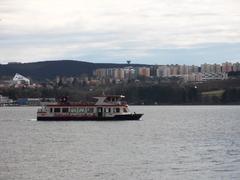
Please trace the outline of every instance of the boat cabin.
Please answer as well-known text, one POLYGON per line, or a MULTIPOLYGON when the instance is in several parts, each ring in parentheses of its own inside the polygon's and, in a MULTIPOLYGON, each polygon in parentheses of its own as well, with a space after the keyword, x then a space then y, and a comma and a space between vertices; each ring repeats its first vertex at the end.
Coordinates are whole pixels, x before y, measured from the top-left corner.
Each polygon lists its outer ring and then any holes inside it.
POLYGON ((55 116, 82 116, 87 117, 92 116, 100 118, 103 117, 111 117, 115 115, 118 115, 125 114, 129 113, 128 105, 124 102, 121 100, 125 97, 121 95, 119 96, 103 96, 93 97, 98 100, 95 104, 71 103, 65 102, 67 103, 61 103, 63 102, 56 104, 51 104, 47 105, 40 110, 39 109, 39 113, 43 112, 43 113, 47 111, 48 115, 55 116))

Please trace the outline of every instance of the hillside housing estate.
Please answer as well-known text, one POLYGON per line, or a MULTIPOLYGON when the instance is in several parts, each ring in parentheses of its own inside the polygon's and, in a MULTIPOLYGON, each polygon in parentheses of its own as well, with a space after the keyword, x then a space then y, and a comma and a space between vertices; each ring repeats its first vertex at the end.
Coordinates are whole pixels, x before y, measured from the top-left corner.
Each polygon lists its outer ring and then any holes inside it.
POLYGON ((194 65, 188 66, 190 65, 157 65, 141 67, 133 67, 129 66, 124 68, 106 68, 96 69, 93 73, 95 77, 99 80, 118 81, 116 82, 122 81, 128 79, 136 79, 140 77, 147 78, 170 78, 174 77, 181 78, 187 82, 198 82, 210 80, 221 80, 228 79, 228 72, 235 72, 240 71, 240 63, 234 63, 226 62, 221 64, 203 64, 199 67, 194 65))

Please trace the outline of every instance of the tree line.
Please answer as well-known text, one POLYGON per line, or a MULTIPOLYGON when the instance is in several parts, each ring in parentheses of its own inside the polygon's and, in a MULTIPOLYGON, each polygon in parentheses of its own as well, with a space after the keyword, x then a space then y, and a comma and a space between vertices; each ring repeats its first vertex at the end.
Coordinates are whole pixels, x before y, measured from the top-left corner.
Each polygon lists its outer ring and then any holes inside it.
POLYGON ((46 88, 31 89, 27 88, 17 88, 0 89, 0 94, 1 94, 15 100, 19 98, 59 98, 64 96, 68 96, 71 101, 88 101, 92 99, 90 97, 105 94, 121 94, 125 95, 127 100, 129 104, 142 105, 140 104, 151 105, 175 104, 173 105, 188 104, 240 104, 240 88, 238 84, 235 84, 238 86, 219 86, 222 91, 222 94, 205 94, 202 92, 207 91, 215 90, 220 89, 213 85, 211 90, 206 84, 199 85, 191 84, 180 85, 176 83, 164 84, 133 84, 120 85, 104 86, 99 86, 92 89, 89 87, 79 88, 81 87, 69 87, 48 89, 46 88))

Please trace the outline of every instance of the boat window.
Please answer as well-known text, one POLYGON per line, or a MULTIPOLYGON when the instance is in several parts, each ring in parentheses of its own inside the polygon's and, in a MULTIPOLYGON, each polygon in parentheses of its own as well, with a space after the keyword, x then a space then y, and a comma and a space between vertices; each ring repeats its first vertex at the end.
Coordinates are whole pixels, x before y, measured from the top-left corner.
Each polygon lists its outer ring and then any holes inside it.
POLYGON ((92 108, 87 108, 87 113, 93 113, 94 111, 94 109, 92 108))
POLYGON ((50 112, 52 113, 53 112, 53 108, 50 108, 50 112))
POLYGON ((128 112, 126 108, 123 108, 123 110, 125 113, 128 112))
POLYGON ((84 113, 85 112, 85 108, 78 108, 78 112, 80 113, 84 113))
POLYGON ((56 113, 60 112, 60 108, 54 108, 54 112, 56 113))
POLYGON ((68 108, 62 108, 62 112, 64 113, 68 113, 68 108))
POLYGON ((104 112, 106 113, 110 113, 111 112, 111 108, 104 108, 104 112))
POLYGON ((77 113, 77 108, 71 108, 70 111, 72 113, 77 113))
POLYGON ((113 108, 113 112, 115 113, 119 113, 120 112, 120 108, 113 108))

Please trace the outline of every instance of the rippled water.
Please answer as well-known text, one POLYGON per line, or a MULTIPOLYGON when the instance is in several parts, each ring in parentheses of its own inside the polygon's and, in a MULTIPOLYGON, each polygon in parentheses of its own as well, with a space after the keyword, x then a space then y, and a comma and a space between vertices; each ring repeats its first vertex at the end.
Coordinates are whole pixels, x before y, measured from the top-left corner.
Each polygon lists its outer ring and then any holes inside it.
POLYGON ((114 179, 129 180, 172 179, 240 179, 240 106, 136 106, 130 108, 134 111, 141 112, 145 114, 142 121, 94 122, 38 122, 35 120, 36 108, 23 107, 13 108, 0 107, 0 179, 6 180, 11 179, 23 180, 32 179, 36 180, 49 179, 75 180, 80 179, 86 180, 93 179, 99 179, 103 180, 114 179))

